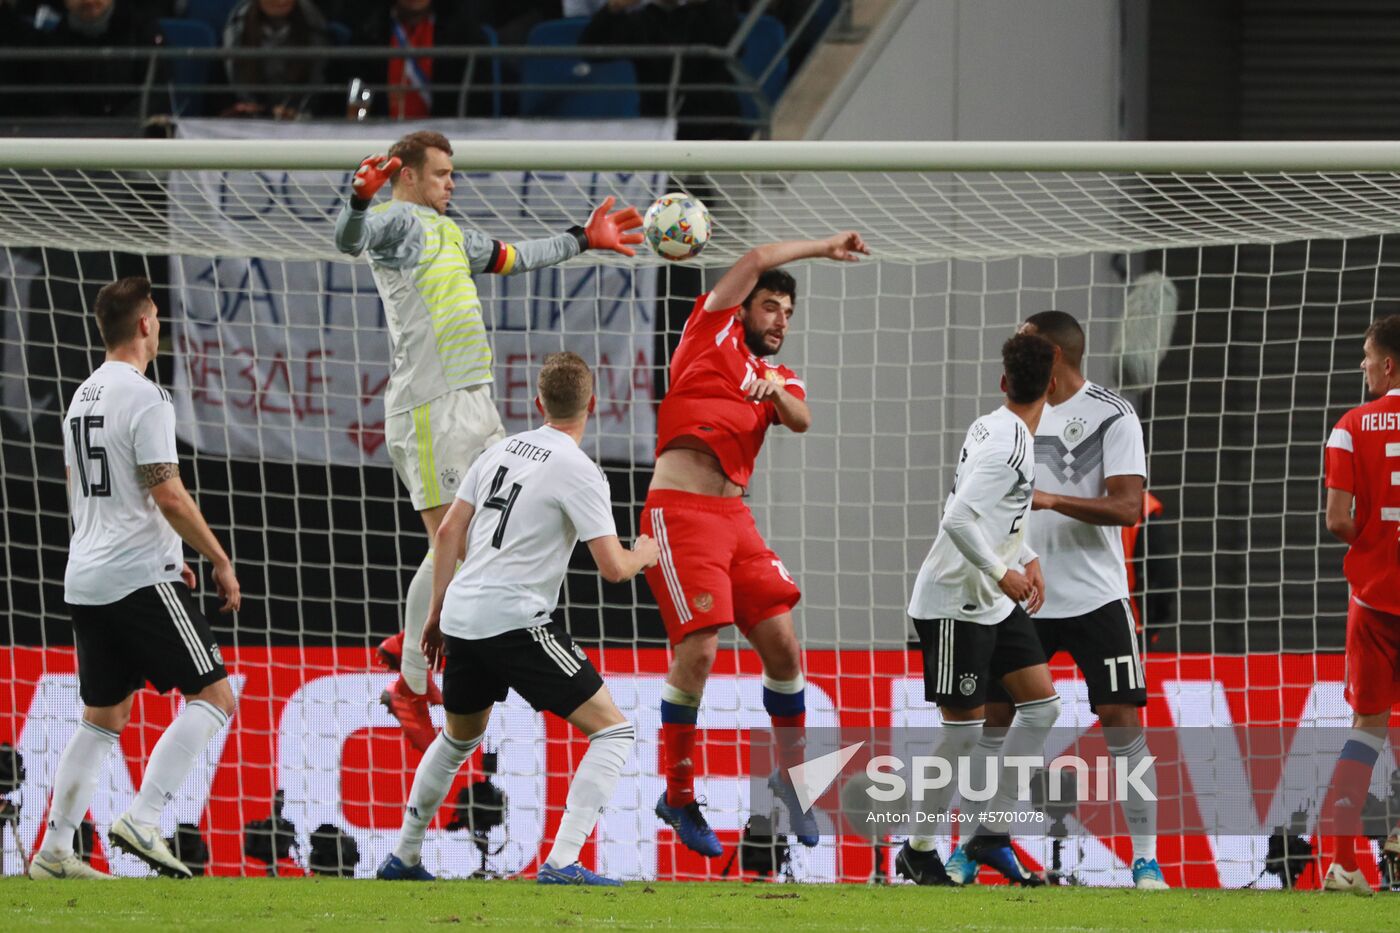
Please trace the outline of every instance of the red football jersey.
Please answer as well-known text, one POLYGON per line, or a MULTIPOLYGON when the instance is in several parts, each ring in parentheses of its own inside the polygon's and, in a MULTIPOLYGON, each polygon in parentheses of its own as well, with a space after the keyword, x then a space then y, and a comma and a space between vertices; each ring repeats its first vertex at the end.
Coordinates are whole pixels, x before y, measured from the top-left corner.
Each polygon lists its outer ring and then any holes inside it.
POLYGON ((1349 547, 1343 567, 1354 597, 1369 607, 1393 615, 1400 615, 1400 388, 1350 411, 1337 423, 1326 445, 1326 487, 1352 493, 1355 498, 1356 539, 1349 547))
POLYGON ((709 312, 703 310, 708 294, 702 294, 697 300, 670 364, 670 387, 658 410, 657 456, 678 436, 697 437, 712 450, 731 482, 747 487, 769 425, 780 423, 775 405, 771 401, 757 402, 747 399, 745 389, 754 378, 776 382, 800 400, 806 397, 805 385, 790 368, 772 365, 751 353, 744 341, 744 329, 736 316, 740 308, 709 312))

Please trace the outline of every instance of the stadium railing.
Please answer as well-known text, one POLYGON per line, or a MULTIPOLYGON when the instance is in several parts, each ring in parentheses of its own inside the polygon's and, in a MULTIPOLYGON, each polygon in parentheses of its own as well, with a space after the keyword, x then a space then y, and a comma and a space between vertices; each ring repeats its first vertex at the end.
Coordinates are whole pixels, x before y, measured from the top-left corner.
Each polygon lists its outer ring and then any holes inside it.
MULTIPOLYGON (((466 62, 461 83, 431 85, 432 91, 456 100, 452 115, 467 116, 469 94, 486 90, 493 99, 491 116, 502 116, 501 95, 556 94, 566 97, 616 92, 664 94, 669 116, 696 129, 692 135, 708 135, 707 128, 740 128, 762 139, 769 135, 774 106, 785 85, 794 48, 831 24, 829 17, 818 16, 824 5, 814 3, 788 32, 767 11, 772 0, 758 0, 726 47, 682 44, 631 46, 555 46, 521 45, 446 46, 429 49, 397 49, 375 46, 339 45, 293 49, 292 55, 331 64, 351 61, 378 62, 408 58, 466 62), (586 79, 540 84, 494 78, 487 86, 472 80, 479 60, 493 62, 492 75, 501 75, 504 64, 564 58, 599 62, 669 60, 669 81, 662 83, 611 84, 586 79), (683 111, 681 103, 687 95, 734 94, 739 101, 736 114, 697 114, 683 111), (731 79, 728 83, 683 81, 686 64, 702 60, 722 62, 731 79)), ((169 43, 153 47, 61 48, 0 48, 0 59, 22 64, 54 61, 70 55, 99 56, 105 60, 140 62, 146 66, 141 81, 125 84, 14 84, 0 88, 0 121, 15 135, 33 135, 33 131, 51 132, 54 125, 72 118, 43 102, 88 95, 129 94, 135 104, 130 114, 101 120, 116 125, 143 124, 152 119, 169 116, 219 116, 191 109, 190 102, 222 92, 232 95, 245 91, 347 100, 350 79, 307 84, 239 84, 209 80, 226 62, 287 58, 288 49, 202 47, 169 43), (28 107, 15 106, 22 98, 28 107)), ((359 88, 376 95, 391 91, 389 85, 360 79, 359 88)), ((342 110, 323 104, 317 118, 338 117, 342 110)), ((357 108, 347 103, 344 112, 353 115, 357 108)))

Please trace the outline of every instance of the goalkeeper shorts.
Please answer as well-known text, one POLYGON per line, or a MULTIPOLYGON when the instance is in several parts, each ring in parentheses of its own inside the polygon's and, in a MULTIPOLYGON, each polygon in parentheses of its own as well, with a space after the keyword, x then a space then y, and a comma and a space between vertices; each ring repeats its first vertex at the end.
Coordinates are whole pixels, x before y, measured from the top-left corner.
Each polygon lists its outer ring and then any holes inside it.
POLYGON ((470 465, 489 446, 507 436, 493 401, 489 383, 453 391, 407 411, 391 415, 386 420, 386 443, 397 474, 409 493, 415 510, 422 511, 450 504, 470 465))

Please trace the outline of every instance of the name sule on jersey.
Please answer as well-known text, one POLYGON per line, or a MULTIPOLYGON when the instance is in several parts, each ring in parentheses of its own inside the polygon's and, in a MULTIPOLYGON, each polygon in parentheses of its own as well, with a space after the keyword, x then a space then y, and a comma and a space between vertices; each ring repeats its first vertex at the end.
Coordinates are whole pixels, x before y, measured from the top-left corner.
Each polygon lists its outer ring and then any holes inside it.
POLYGON ((101 399, 105 386, 105 384, 90 384, 83 386, 79 393, 78 402, 87 403, 95 402, 101 399))

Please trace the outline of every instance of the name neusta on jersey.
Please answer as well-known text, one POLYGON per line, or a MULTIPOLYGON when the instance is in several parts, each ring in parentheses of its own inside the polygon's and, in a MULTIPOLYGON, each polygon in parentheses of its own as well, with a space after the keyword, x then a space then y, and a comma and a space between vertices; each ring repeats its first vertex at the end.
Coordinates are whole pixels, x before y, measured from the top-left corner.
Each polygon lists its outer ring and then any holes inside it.
POLYGON ((1363 414, 1360 419, 1361 423, 1360 430, 1365 431, 1391 431, 1400 430, 1400 412, 1388 411, 1384 412, 1374 412, 1363 414))

